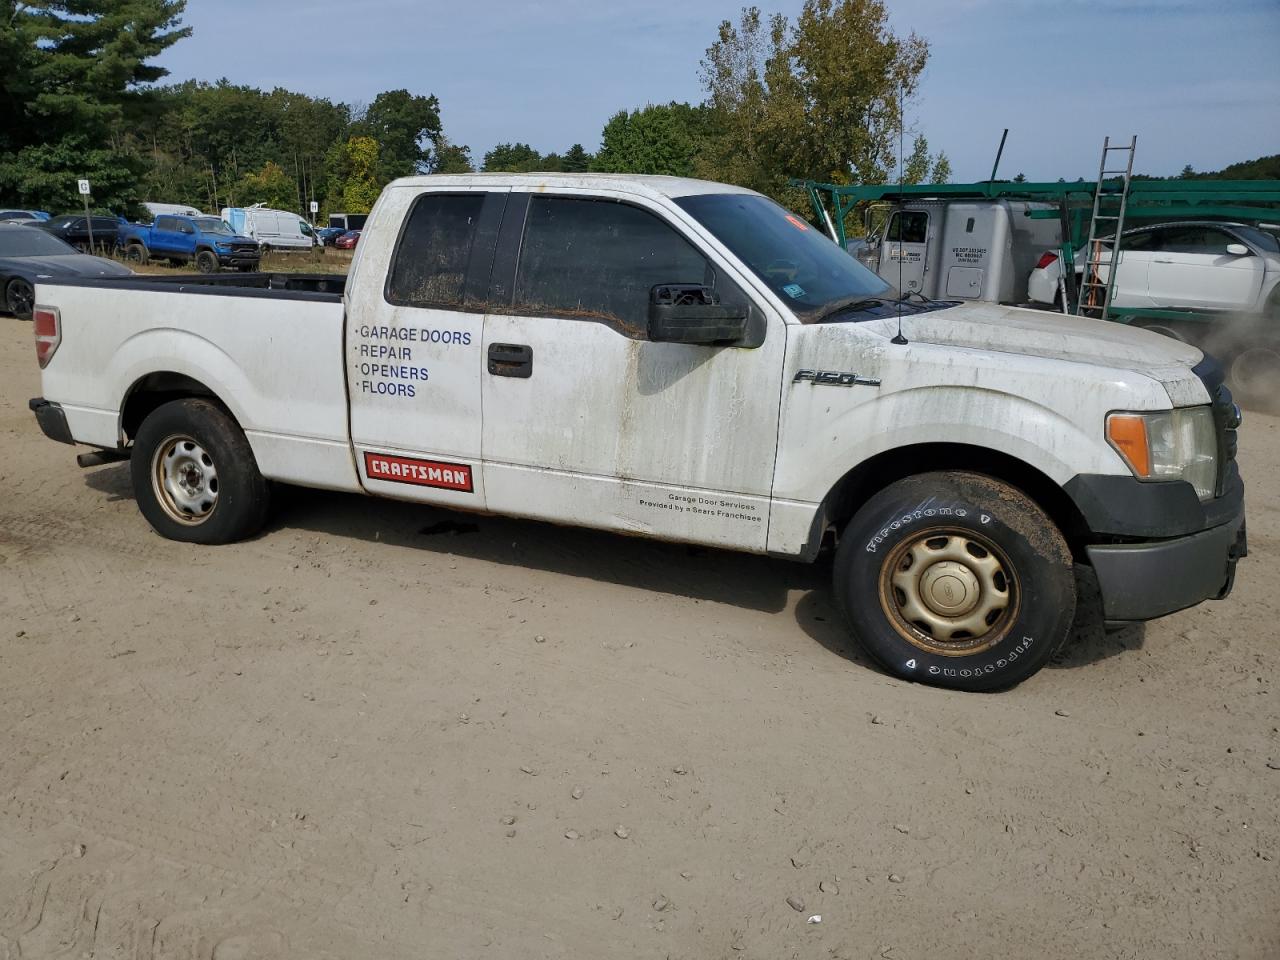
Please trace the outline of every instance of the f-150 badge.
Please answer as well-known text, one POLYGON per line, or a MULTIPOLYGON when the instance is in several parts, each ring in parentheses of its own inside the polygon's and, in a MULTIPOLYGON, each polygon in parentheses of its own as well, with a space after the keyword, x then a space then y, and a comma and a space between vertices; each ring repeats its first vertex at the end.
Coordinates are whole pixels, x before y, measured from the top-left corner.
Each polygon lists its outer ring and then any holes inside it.
POLYGON ((880 379, 863 377, 851 372, 833 371, 818 371, 803 369, 797 372, 793 379, 793 383, 809 382, 815 385, 829 385, 846 387, 856 385, 879 386, 881 383, 880 379))

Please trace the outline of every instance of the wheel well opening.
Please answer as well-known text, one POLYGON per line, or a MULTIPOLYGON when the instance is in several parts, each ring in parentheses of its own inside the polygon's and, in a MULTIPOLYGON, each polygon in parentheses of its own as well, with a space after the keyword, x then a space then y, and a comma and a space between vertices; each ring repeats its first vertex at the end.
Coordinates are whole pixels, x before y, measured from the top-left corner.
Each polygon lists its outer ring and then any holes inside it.
POLYGON ((132 440, 147 417, 162 405, 175 400, 197 397, 207 398, 216 402, 226 411, 225 406, 213 391, 201 382, 185 375, 172 372, 156 372, 147 375, 135 383, 128 394, 121 413, 121 427, 126 437, 132 440))
POLYGON ((859 465, 842 477, 826 498, 820 512, 824 528, 833 525, 838 534, 866 501, 891 483, 917 474, 948 470, 965 470, 989 476, 1018 488, 1040 506, 1056 524, 1078 559, 1080 546, 1086 539, 1087 527, 1083 517, 1069 497, 1056 482, 1034 467, 1005 453, 963 444, 932 443, 914 445, 884 452, 859 465))

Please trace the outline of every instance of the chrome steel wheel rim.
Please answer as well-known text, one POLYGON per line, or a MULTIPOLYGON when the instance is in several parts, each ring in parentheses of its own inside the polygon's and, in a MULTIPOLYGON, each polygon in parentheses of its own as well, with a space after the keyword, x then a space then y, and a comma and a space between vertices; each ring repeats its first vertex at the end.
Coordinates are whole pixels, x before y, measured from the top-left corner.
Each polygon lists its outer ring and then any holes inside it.
POLYGON ((893 549, 882 563, 879 593, 883 609, 896 631, 911 644, 927 652, 949 656, 968 656, 987 650, 1003 639, 1016 617, 1019 600, 1015 573, 1006 556, 992 542, 968 530, 949 528, 936 528, 919 532, 893 549))
POLYGON ((153 487, 158 502, 169 517, 180 523, 194 526, 205 522, 216 509, 220 486, 216 465, 207 451, 192 438, 174 435, 159 445, 154 456, 151 471, 153 487))

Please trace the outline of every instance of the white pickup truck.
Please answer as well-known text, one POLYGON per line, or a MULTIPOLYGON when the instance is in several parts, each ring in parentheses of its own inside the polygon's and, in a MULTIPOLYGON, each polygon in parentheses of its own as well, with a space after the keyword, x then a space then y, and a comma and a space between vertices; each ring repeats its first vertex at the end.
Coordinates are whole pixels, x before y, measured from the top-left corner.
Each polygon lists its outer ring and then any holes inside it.
POLYGON ((382 193, 347 278, 230 277, 56 281, 38 285, 34 328, 44 396, 30 404, 49 438, 98 447, 82 463, 128 458, 141 512, 162 536, 210 545, 248 537, 265 523, 271 491, 292 484, 531 518, 811 561, 834 539, 834 592, 856 638, 887 671, 912 680, 971 691, 1009 687, 1040 669, 1067 638, 1076 605, 1075 563, 1095 569, 1108 622, 1145 621, 1229 592, 1245 543, 1243 486, 1234 460, 1238 413, 1213 362, 1188 345, 1118 325, 991 305, 904 298, 799 217, 750 190, 680 178, 471 174, 398 180, 382 193))

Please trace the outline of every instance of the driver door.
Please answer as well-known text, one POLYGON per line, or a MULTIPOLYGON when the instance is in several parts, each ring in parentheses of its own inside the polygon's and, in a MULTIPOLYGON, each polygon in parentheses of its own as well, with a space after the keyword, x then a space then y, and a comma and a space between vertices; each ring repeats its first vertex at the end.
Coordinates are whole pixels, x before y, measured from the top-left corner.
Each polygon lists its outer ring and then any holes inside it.
POLYGON ((886 236, 886 252, 879 271, 881 277, 900 289, 901 294, 922 291, 927 260, 926 256, 929 225, 929 214, 924 211, 899 210, 893 214, 886 236))
POLYGON ((482 458, 488 507, 493 511, 754 551, 765 550, 778 423, 784 330, 780 315, 766 315, 763 343, 753 348, 653 342, 646 335, 650 290, 658 284, 686 283, 711 285, 724 303, 747 301, 746 286, 731 267, 705 252, 669 213, 641 198, 589 196, 566 190, 554 194, 513 192, 503 224, 484 335, 482 458))

